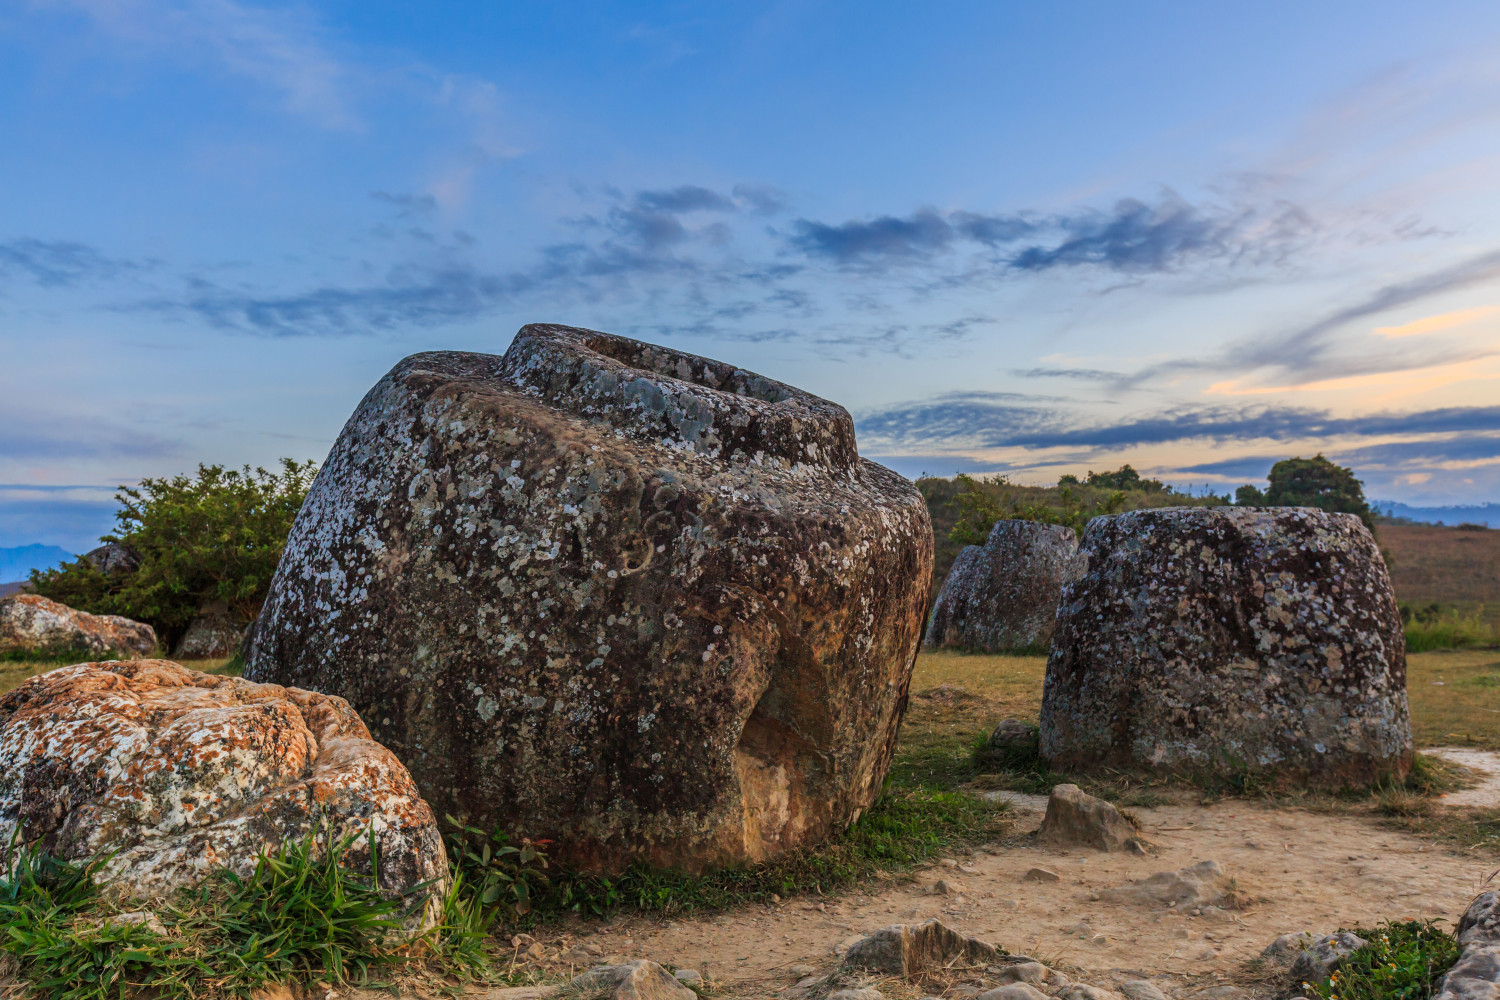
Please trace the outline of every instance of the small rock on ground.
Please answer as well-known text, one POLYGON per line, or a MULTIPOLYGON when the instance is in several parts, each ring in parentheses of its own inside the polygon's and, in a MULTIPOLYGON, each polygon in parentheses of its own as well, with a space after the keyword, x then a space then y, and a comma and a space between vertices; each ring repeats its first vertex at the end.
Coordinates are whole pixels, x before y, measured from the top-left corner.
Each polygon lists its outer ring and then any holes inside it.
POLYGON ((1180 870, 1156 873, 1143 881, 1101 891, 1101 896, 1106 899, 1142 905, 1156 905, 1184 907, 1216 903, 1223 898, 1223 868, 1216 861, 1208 860, 1180 870))
POLYGON ((866 987, 854 989, 842 989, 829 994, 828 1000, 885 1000, 884 994, 873 988, 866 987))
POLYGON ((1047 1000, 1047 994, 1026 982, 1014 982, 1009 984, 994 988, 979 994, 976 1000, 1047 1000))
POLYGON ((1112 805, 1086 793, 1073 784, 1061 784, 1052 788, 1043 822, 1037 834, 1038 842, 1060 846, 1087 846, 1107 852, 1124 851, 1137 834, 1135 827, 1112 805))
POLYGON ((681 983, 657 963, 647 960, 637 960, 623 964, 597 967, 573 979, 568 986, 569 991, 581 994, 601 994, 609 1000, 697 1000, 697 995, 681 983))
POLYGON ((1001 955, 1001 951, 993 945, 959 934, 934 919, 918 925, 897 924, 883 928, 853 943, 846 953, 845 962, 848 966, 905 977, 930 967, 953 967, 966 963, 972 965, 994 963, 1001 955))
POLYGON ((1028 870, 1023 877, 1022 881, 1043 882, 1056 882, 1060 881, 1061 876, 1057 873, 1047 869, 1038 867, 1035 867, 1028 870))
POLYGON ((1132 980, 1120 984, 1117 991, 1128 1000, 1167 1000, 1165 994, 1154 984, 1145 980, 1132 980))
POLYGON ((1344 958, 1367 943, 1364 939, 1348 932, 1320 936, 1303 948, 1291 966, 1291 975, 1295 982, 1317 982, 1327 978, 1338 968, 1344 958))

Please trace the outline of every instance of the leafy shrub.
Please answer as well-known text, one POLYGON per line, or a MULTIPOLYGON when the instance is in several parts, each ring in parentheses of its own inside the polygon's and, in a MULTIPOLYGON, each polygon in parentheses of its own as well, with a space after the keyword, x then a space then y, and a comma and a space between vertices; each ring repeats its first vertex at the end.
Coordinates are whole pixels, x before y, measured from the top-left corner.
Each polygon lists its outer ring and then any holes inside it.
POLYGON ((1357 514, 1371 531, 1375 530, 1374 514, 1363 495, 1363 485, 1350 468, 1339 466, 1319 454, 1310 459, 1292 458, 1276 462, 1268 474, 1269 485, 1265 493, 1250 485, 1240 487, 1236 492, 1236 504, 1242 506, 1263 506, 1278 507, 1299 506, 1314 507, 1330 512, 1344 512, 1357 514))
POLYGON ((950 540, 968 545, 983 544, 995 524, 1001 520, 1023 520, 1071 527, 1080 537, 1088 521, 1096 516, 1116 513, 1125 507, 1126 497, 1124 491, 1116 489, 1091 505, 1079 498, 1072 488, 1065 486, 1060 489, 1056 503, 1029 503, 991 487, 1009 485, 1003 477, 985 484, 967 475, 959 474, 956 478, 962 489, 957 498, 961 515, 950 532, 950 540))
POLYGON ((498 828, 489 832, 450 815, 445 818, 452 829, 445 836, 450 864, 465 882, 468 892, 479 908, 487 925, 499 920, 509 922, 530 913, 532 896, 549 882, 543 870, 548 867, 547 858, 528 840, 519 847, 511 844, 508 833, 498 828))
POLYGON ((1493 627, 1485 620, 1482 606, 1467 614, 1456 608, 1445 608, 1435 602, 1419 607, 1401 604, 1400 609, 1404 627, 1406 648, 1410 652, 1424 652, 1439 649, 1496 645, 1500 640, 1493 627))
POLYGON ((31 585, 37 593, 86 612, 121 615, 151 624, 165 643, 171 646, 203 607, 222 602, 233 621, 242 626, 253 620, 263 602, 292 525, 317 471, 314 463, 282 459, 280 473, 246 467, 241 471, 201 464, 195 477, 145 478, 138 487, 121 487, 118 493, 117 530, 101 540, 125 547, 140 561, 135 571, 105 575, 84 557, 55 569, 32 572, 31 585))
POLYGON ((1328 1000, 1428 1000, 1434 993, 1437 982, 1457 960, 1459 950, 1455 937, 1438 929, 1432 921, 1388 922, 1373 930, 1355 929, 1355 933, 1369 943, 1345 958, 1336 972, 1326 982, 1301 984, 1312 995, 1328 1000))

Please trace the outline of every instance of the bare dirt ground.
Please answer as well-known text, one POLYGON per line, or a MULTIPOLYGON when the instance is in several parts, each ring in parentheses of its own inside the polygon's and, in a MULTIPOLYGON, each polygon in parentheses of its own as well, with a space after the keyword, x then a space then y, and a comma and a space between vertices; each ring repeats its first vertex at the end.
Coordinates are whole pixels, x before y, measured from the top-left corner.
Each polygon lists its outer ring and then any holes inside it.
MULTIPOLYGON (((947 858, 908 883, 827 900, 803 898, 709 917, 672 921, 626 915, 608 922, 579 922, 542 937, 545 944, 559 950, 584 949, 602 959, 649 958, 668 966, 695 968, 718 982, 725 996, 767 996, 794 983, 807 965, 826 972, 853 940, 884 925, 938 918, 962 932, 1061 967, 1095 985, 1152 976, 1168 993, 1186 996, 1219 978, 1245 980, 1245 965, 1279 934, 1294 931, 1328 932, 1342 927, 1408 918, 1457 920, 1489 871, 1477 860, 1383 827, 1372 819, 1238 801, 1134 810, 1155 853, 1147 856, 1039 847, 1025 837, 1039 825, 1045 799, 997 792, 1014 800, 1017 836, 972 855, 947 858), (1101 900, 1099 891, 1205 860, 1218 861, 1248 899, 1241 909, 1180 910, 1101 900), (1036 866, 1059 874, 1057 883, 1022 880, 1036 866), (939 879, 958 890, 950 895, 933 890, 939 879)), ((1462 762, 1492 771, 1483 785, 1488 804, 1500 804, 1500 756, 1471 749, 1462 762)))

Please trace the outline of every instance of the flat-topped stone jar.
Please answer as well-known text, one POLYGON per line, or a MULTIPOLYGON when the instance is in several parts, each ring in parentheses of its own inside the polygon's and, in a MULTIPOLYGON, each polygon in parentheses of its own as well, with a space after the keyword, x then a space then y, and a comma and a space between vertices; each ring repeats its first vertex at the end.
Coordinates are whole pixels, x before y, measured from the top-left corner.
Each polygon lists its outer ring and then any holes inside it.
POLYGON ((342 432, 300 512, 249 646, 246 675, 344 696, 409 768, 435 810, 553 842, 550 852, 568 864, 614 870, 634 860, 692 868, 765 858, 841 830, 874 801, 890 761, 919 637, 932 556, 931 526, 920 494, 903 477, 858 457, 850 415, 838 405, 727 364, 589 330, 535 325, 522 329, 504 358, 442 351, 402 361, 368 393, 342 432))
POLYGON ((1041 719, 1041 752, 1059 770, 1081 771, 1096 767, 1176 770, 1330 788, 1365 785, 1405 775, 1412 757, 1402 624, 1389 576, 1373 536, 1356 516, 1304 508, 1192 508, 1141 510, 1091 520, 1079 547, 1085 572, 1064 586, 1046 672, 1041 719))

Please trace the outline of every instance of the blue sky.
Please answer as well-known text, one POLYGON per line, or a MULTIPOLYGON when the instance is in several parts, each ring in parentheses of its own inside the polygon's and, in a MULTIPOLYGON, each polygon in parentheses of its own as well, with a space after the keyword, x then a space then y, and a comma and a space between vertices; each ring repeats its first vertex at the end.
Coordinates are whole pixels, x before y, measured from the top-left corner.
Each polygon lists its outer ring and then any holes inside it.
POLYGON ((1372 496, 1428 504, 1500 500, 1500 8, 1492 4, 1031 4, 265 4, 232 0, 0 2, 0 546, 42 541, 81 549, 108 526, 114 484, 191 469, 198 462, 269 464, 282 455, 321 459, 360 395, 404 354, 442 348, 501 352, 525 321, 587 325, 735 362, 842 402, 856 415, 862 451, 905 472, 995 471, 1035 483, 1127 461, 1166 479, 1224 490, 1261 477, 1274 459, 1321 450, 1356 468, 1372 496))

